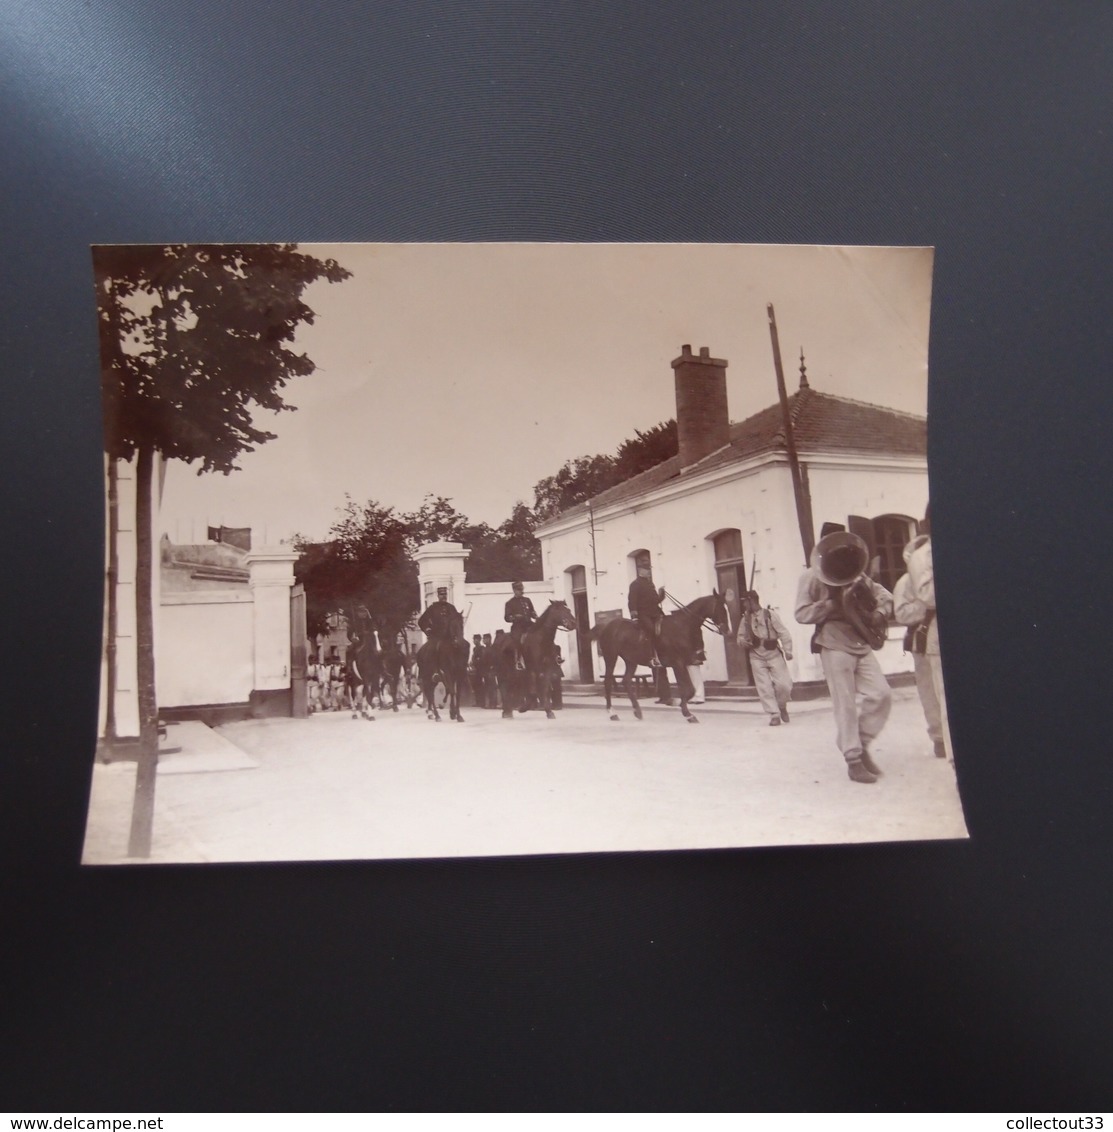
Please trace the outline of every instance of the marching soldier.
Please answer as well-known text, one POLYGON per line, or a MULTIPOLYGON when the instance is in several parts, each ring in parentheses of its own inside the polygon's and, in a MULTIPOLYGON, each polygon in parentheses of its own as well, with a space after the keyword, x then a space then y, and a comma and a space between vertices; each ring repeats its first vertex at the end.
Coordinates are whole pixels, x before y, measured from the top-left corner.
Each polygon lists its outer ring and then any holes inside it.
MULTIPOLYGON (((916 686, 935 755, 940 758, 947 758, 943 735, 940 707, 933 681, 930 664, 926 652, 926 639, 935 614, 913 592, 911 573, 905 572, 894 586, 894 615, 897 622, 907 627, 903 648, 912 654, 916 686)), ((927 534, 919 534, 904 548, 903 557, 907 567, 914 552, 927 543, 927 534)))
POLYGON ((893 610, 892 594, 863 574, 870 558, 866 544, 855 535, 834 531, 820 539, 812 555, 812 565, 802 574, 798 586, 795 614, 798 623, 817 625, 812 648, 819 653, 834 711, 837 744, 846 762, 849 779, 857 783, 874 784, 882 772, 872 758, 870 746, 888 721, 893 696, 873 650, 878 643, 869 639, 877 629, 876 618, 885 619, 893 610))
POLYGON ((474 634, 472 640, 472 647, 469 668, 469 676, 475 704, 480 707, 486 707, 483 689, 483 660, 485 649, 482 643, 482 638, 480 634, 474 634))
POLYGON ((786 661, 792 659, 792 638, 781 619, 771 606, 763 609, 757 591, 750 591, 744 597, 745 612, 737 634, 737 642, 748 650, 755 686, 762 706, 769 716, 769 726, 790 722, 787 707, 793 685, 786 661))

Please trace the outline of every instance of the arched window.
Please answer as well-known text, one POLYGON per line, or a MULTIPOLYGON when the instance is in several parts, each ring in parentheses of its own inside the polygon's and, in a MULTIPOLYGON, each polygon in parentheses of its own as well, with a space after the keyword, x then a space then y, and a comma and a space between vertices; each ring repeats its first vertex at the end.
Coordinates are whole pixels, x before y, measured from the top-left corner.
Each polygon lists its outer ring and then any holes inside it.
POLYGON ((849 530, 864 539, 870 549, 871 561, 875 568, 873 573, 879 583, 891 592, 896 583, 905 572, 903 550, 915 533, 916 525, 915 520, 903 515, 887 514, 872 519, 854 515, 848 516, 849 530))
POLYGON ((637 576, 639 571, 643 568, 648 569, 651 581, 653 576, 652 571, 652 557, 650 552, 646 549, 640 549, 631 553, 628 557, 632 560, 633 566, 633 575, 637 576))
POLYGON ((915 532, 915 521, 909 518, 897 515, 885 515, 874 519, 873 523, 874 535, 874 551, 878 560, 877 581, 891 592, 899 579, 906 571, 903 555, 903 550, 915 532))

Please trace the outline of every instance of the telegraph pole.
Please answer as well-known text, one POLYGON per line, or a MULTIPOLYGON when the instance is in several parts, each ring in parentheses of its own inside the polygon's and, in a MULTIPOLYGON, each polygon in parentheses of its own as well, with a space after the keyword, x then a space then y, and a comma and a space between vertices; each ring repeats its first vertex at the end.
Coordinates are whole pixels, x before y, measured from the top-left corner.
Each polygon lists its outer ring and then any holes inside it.
POLYGON ((769 303, 767 309, 779 397, 782 413, 786 446, 793 486, 797 516, 803 546, 805 566, 809 565, 812 551, 815 545, 809 493, 803 482, 796 446, 783 369, 773 305, 769 303))

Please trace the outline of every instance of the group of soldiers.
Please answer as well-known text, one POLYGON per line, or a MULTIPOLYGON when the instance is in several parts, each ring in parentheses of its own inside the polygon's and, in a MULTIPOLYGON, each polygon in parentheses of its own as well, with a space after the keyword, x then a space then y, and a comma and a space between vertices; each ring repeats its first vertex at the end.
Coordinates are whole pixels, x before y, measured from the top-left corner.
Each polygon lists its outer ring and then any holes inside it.
MULTIPOLYGON (((935 596, 929 505, 915 537, 904 548, 905 571, 891 593, 865 573, 842 585, 836 584, 815 554, 799 581, 794 613, 796 622, 815 626, 811 648, 820 658, 835 717, 836 740, 852 782, 874 784, 883 774, 871 751, 891 712, 892 694, 875 652, 886 636, 890 617, 906 628, 904 647, 913 657, 916 685, 935 756, 953 761, 941 667, 935 596), (875 617, 876 638, 866 622, 875 617), (868 613, 856 613, 855 601, 868 613)), ((758 592, 751 590, 744 595, 735 640, 747 651, 757 696, 773 727, 788 723, 793 681, 787 665, 793 658, 791 634, 772 606, 763 607, 758 592)), ((640 568, 628 594, 631 616, 644 625, 653 646, 652 666, 661 666, 656 646, 660 630, 664 591, 653 586, 648 569, 640 568)), ((840 524, 827 523, 821 533, 821 540, 845 530, 840 524)))
MULTIPOLYGON (((520 648, 521 637, 537 619, 537 613, 530 598, 524 594, 524 583, 516 580, 512 585, 512 597, 504 605, 504 619, 510 626, 509 632, 499 629, 493 634, 473 634, 469 650, 468 675, 474 705, 483 708, 496 709, 501 707, 495 667, 497 655, 502 651, 502 642, 508 635, 512 643, 515 666, 520 671, 523 666, 520 648)), ((447 599, 447 587, 438 587, 436 601, 431 603, 421 615, 417 625, 429 639, 454 638, 464 641, 462 615, 447 599)), ((558 647, 551 681, 554 708, 560 706, 560 680, 563 658, 558 647)))
POLYGON ((310 661, 306 671, 309 712, 314 713, 326 711, 343 710, 347 707, 346 678, 346 669, 337 656, 330 659, 323 658, 319 661, 310 661))

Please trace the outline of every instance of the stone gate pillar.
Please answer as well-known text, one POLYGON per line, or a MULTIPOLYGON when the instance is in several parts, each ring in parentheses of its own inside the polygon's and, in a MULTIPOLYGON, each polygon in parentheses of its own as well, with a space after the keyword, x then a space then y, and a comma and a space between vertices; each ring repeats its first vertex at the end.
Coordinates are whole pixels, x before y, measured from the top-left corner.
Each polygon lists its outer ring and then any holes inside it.
POLYGON ((293 567, 299 555, 286 546, 260 548, 249 553, 245 560, 250 572, 250 585, 253 601, 253 636, 254 674, 252 702, 258 714, 289 714, 291 678, 290 593, 295 581, 293 567))
POLYGON ((416 551, 414 557, 417 562, 422 611, 430 604, 437 600, 437 588, 444 586, 448 591, 447 598, 462 614, 466 612, 464 600, 465 566, 469 553, 461 543, 443 541, 424 545, 416 551))

